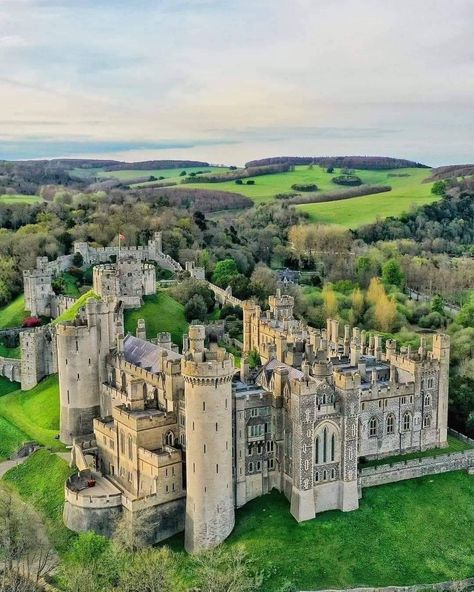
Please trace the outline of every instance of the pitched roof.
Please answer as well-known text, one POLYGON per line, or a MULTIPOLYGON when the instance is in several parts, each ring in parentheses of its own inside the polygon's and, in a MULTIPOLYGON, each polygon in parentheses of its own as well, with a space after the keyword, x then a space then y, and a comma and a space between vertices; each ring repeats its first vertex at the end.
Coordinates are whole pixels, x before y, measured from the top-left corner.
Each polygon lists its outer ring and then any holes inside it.
POLYGON ((160 372, 160 361, 162 351, 166 351, 168 360, 177 360, 182 358, 182 355, 142 339, 135 337, 132 335, 128 335, 124 338, 123 347, 124 357, 126 361, 154 373, 160 372))

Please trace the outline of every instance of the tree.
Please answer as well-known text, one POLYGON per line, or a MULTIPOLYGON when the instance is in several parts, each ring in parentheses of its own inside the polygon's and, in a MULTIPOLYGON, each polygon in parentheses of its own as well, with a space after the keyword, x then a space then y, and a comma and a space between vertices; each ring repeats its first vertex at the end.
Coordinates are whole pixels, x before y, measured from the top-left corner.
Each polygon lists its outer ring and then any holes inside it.
POLYGON ((203 321, 206 319, 207 311, 206 303, 200 294, 195 294, 186 304, 184 310, 185 315, 186 319, 190 322, 194 320, 198 320, 203 321))
POLYGON ((383 285, 378 277, 373 277, 370 281, 369 286, 367 292, 367 299, 371 304, 375 305, 379 299, 386 295, 384 286, 383 285))
POLYGON ((253 348, 253 350, 249 352, 247 359, 247 360, 249 364, 249 368, 252 369, 256 368, 261 365, 261 361, 260 356, 257 350, 253 348))
POLYGON ((336 295, 331 285, 326 283, 322 291, 323 303, 323 308, 326 319, 329 318, 334 318, 337 314, 338 308, 338 304, 336 295))
POLYGON ((358 324, 363 316, 365 305, 365 300, 364 295, 360 288, 357 288, 353 290, 351 298, 352 309, 351 310, 351 316, 352 316, 351 320, 353 324, 358 324))
POLYGON ((457 323, 458 323, 464 327, 474 327, 474 292, 472 292, 469 299, 462 307, 459 313, 456 318, 457 323))
POLYGON ((194 559, 196 566, 196 570, 199 592, 254 592, 261 588, 261 578, 256 576, 253 571, 252 566, 243 546, 237 545, 230 549, 224 546, 220 546, 211 551, 196 555, 194 559))
POLYGON ((394 328, 397 317, 397 309, 395 301, 387 296, 386 294, 383 294, 377 301, 375 305, 375 310, 374 314, 377 325, 380 330, 386 332, 391 332, 394 328))
POLYGON ((278 282, 277 274, 268 267, 260 264, 255 267, 250 279, 250 288, 254 296, 256 296, 261 303, 263 303, 267 300, 269 296, 276 293, 278 282))
POLYGON ((435 295, 432 300, 431 303, 431 310, 438 313, 442 315, 444 314, 444 302, 443 298, 439 295, 435 295))
POLYGON ((446 190, 448 186, 446 181, 441 180, 439 181, 435 181, 432 186, 431 191, 432 194, 441 196, 445 195, 446 191, 446 190))
POLYGON ((402 288, 404 284, 405 278, 400 266, 399 262, 395 259, 390 259, 382 266, 382 279, 385 285, 393 285, 402 288))
POLYGON ((79 252, 75 252, 72 259, 72 262, 75 267, 82 267, 84 260, 82 254, 79 252))
POLYGON ((229 258, 218 262, 215 267, 212 277, 212 282, 221 287, 226 288, 230 283, 233 277, 237 276, 239 273, 235 260, 229 258))
POLYGON ((118 588, 119 592, 172 592, 176 589, 173 582, 175 569, 175 560, 171 552, 167 547, 157 549, 144 549, 134 554, 131 559, 126 564, 125 570, 121 576, 118 588))

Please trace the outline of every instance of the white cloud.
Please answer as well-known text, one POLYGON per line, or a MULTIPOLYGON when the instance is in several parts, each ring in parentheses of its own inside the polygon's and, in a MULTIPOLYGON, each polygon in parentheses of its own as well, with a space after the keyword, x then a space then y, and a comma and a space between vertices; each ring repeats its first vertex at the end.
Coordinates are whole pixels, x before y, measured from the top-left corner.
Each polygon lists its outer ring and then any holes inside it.
MULTIPOLYGON (((240 161, 268 153, 338 152, 385 153, 441 162, 467 158, 474 152, 472 103, 474 98, 474 52, 471 41, 474 7, 472 0, 399 0, 385 3, 378 0, 238 0, 166 0, 160 1, 85 0, 79 4, 63 0, 1 0, 0 7, 0 70, 9 80, 0 80, 3 118, 11 122, 7 129, 20 139, 46 133, 63 140, 81 135, 95 140, 148 141, 193 139, 220 142, 222 129, 232 144, 221 145, 223 159, 240 161)), ((210 147, 196 146, 196 157, 210 147)), ((218 160, 219 145, 211 155, 218 160)))

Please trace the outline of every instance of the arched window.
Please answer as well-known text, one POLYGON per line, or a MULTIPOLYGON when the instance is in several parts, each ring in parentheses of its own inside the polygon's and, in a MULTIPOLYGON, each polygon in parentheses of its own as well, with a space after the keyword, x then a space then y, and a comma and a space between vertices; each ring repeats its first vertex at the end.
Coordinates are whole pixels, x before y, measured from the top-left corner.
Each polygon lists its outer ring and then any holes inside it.
POLYGON ((121 377, 121 387, 122 391, 126 391, 127 389, 127 385, 126 376, 125 372, 122 372, 121 377))
POLYGON ((315 482, 318 482, 319 480, 319 472, 316 472, 314 478, 315 482))
POLYGON ((431 404, 431 396, 430 394, 426 394, 424 400, 424 405, 426 406, 430 406, 431 404))
POLYGON ((168 446, 173 446, 174 444, 174 434, 171 430, 167 432, 165 436, 165 444, 168 446))
POLYGON ((378 423, 377 418, 373 417, 372 417, 369 422, 369 437, 376 437, 377 435, 377 431, 378 423))
POLYGON ((331 472, 331 479, 335 479, 336 477, 336 473, 335 469, 332 469, 331 472))
POLYGON ((326 463, 327 461, 327 440, 328 432, 327 428, 324 428, 323 433, 323 463, 326 463))
POLYGON ((314 461, 316 465, 338 461, 338 438, 337 427, 329 423, 326 423, 316 428, 316 435, 314 447, 315 453, 314 461))
POLYGON ((392 434, 394 433, 394 429, 395 419, 394 415, 389 415, 386 420, 386 433, 388 434, 392 434))
POLYGON ((423 427, 426 428, 427 428, 431 427, 431 416, 429 415, 425 415, 423 419, 423 427))
POLYGON ((407 431, 411 429, 411 415, 409 412, 405 412, 404 416, 403 417, 403 428, 406 432, 407 431))

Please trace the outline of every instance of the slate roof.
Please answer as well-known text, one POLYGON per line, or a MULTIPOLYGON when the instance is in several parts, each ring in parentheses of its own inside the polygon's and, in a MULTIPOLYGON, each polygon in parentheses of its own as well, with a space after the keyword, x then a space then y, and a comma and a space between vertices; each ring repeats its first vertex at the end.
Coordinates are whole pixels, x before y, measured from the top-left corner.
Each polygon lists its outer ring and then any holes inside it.
POLYGON ((167 351, 167 360, 177 360, 182 358, 182 355, 147 341, 128 334, 124 339, 123 346, 124 357, 126 361, 151 372, 156 373, 160 371, 159 363, 162 350, 167 351))

